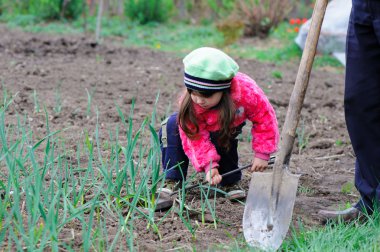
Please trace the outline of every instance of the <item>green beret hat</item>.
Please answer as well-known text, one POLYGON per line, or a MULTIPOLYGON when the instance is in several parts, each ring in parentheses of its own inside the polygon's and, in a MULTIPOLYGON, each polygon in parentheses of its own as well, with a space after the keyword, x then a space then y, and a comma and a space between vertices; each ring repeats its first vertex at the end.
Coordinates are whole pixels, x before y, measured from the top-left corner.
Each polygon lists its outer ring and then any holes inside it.
POLYGON ((231 82, 238 71, 239 67, 237 63, 233 59, 223 52, 217 49, 208 47, 203 47, 194 50, 183 59, 184 67, 184 82, 187 88, 198 91, 221 91, 230 88, 231 82))

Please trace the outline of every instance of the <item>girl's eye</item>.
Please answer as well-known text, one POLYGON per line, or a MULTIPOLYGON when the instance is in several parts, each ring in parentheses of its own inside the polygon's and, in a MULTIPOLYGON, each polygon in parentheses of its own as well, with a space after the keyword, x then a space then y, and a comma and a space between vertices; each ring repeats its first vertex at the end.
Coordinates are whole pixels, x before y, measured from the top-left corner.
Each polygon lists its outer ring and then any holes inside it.
POLYGON ((197 96, 198 95, 201 97, 205 98, 209 98, 213 96, 214 94, 215 93, 205 92, 197 92, 197 96))
POLYGON ((215 94, 212 92, 204 92, 194 91, 190 89, 188 89, 189 94, 199 96, 203 98, 209 98, 213 96, 215 94))
POLYGON ((212 94, 214 93, 206 93, 202 94, 201 92, 201 96, 203 96, 205 98, 209 98, 214 95, 212 94))

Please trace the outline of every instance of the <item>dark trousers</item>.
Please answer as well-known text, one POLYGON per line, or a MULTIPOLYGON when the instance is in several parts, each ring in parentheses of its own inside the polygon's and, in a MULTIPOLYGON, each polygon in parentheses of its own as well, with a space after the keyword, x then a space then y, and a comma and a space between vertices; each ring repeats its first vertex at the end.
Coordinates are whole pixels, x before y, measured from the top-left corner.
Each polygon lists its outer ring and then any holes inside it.
POLYGON ((345 102, 345 114, 348 131, 356 157, 355 185, 360 193, 361 199, 356 206, 357 207, 372 213, 374 206, 378 205, 380 197, 380 85, 380 1, 372 0, 353 0, 353 6, 351 14, 347 36, 346 61, 345 102))
MULTIPOLYGON (((166 179, 177 180, 181 180, 186 179, 189 162, 188 158, 184 152, 178 130, 177 113, 175 113, 168 118, 165 127, 161 127, 159 134, 162 154, 162 164, 166 179), (163 144, 162 133, 166 128, 166 134, 164 133, 166 144, 163 144)), ((210 138, 221 158, 219 162, 219 173, 222 174, 238 168, 238 155, 237 151, 238 141, 235 137, 242 132, 242 128, 246 124, 244 123, 237 128, 233 138, 230 143, 230 147, 228 151, 219 145, 217 140, 218 138, 218 132, 210 132, 210 138)), ((221 185, 227 185, 235 183, 241 179, 242 174, 241 172, 237 172, 222 179, 221 185)))

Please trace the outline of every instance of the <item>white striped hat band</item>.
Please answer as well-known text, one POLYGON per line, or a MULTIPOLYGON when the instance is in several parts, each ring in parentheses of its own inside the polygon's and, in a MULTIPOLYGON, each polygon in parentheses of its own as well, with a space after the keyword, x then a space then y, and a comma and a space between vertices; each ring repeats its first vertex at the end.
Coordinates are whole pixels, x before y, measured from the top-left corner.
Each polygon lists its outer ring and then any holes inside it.
POLYGON ((227 80, 217 81, 206 79, 201 78, 189 75, 190 74, 184 73, 184 82, 186 87, 193 90, 200 91, 220 91, 225 90, 230 88, 232 79, 227 80))

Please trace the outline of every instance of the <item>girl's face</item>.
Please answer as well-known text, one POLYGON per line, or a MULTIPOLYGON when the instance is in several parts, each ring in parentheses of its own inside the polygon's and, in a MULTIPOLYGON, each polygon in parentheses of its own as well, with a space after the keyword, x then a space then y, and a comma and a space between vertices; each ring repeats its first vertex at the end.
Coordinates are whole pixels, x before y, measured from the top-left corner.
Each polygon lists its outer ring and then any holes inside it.
POLYGON ((218 105, 222 97, 223 93, 222 91, 221 91, 206 95, 196 91, 191 91, 190 94, 192 101, 198 105, 205 109, 210 109, 218 105))

